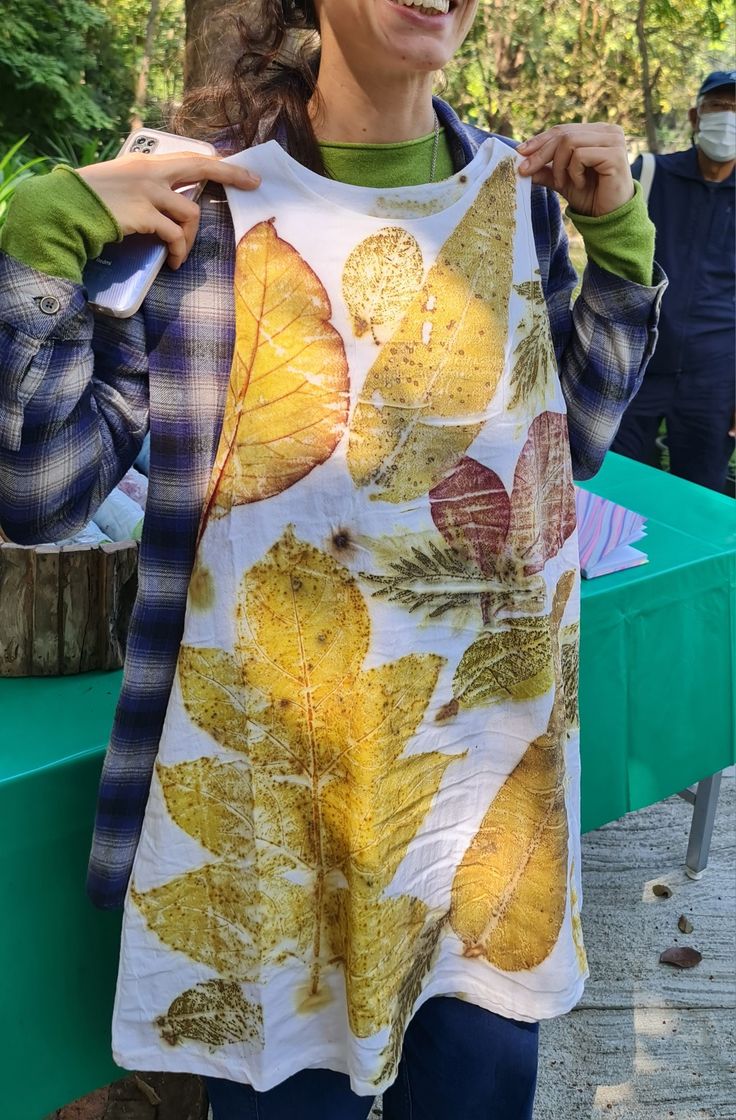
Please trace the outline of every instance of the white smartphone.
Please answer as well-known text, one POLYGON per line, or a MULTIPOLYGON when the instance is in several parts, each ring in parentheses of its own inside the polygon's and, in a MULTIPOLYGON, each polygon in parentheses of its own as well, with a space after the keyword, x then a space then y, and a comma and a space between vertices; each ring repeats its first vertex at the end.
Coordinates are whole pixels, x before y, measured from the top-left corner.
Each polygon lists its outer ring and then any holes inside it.
MULTIPOLYGON (((83 281, 90 306, 102 313, 120 318, 130 317, 137 312, 166 259, 168 252, 167 246, 155 235, 133 234, 124 238, 122 242, 107 244, 97 258, 88 261, 83 272, 83 281)), ((194 152, 209 156, 216 156, 216 150, 211 144, 153 129, 143 128, 134 131, 128 136, 116 158, 134 153, 145 155, 181 152, 194 152)), ((194 201, 198 198, 205 184, 203 182, 178 188, 179 192, 194 201)))

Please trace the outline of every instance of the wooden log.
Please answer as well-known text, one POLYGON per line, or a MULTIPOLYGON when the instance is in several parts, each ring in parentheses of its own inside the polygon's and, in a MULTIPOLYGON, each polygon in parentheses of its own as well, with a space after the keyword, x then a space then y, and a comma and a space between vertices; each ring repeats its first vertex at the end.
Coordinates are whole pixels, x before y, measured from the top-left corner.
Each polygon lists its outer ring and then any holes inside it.
POLYGON ((42 545, 35 548, 35 571, 33 603, 32 674, 41 676, 58 675, 61 670, 63 643, 60 630, 61 619, 60 604, 60 559, 61 551, 59 545, 42 545))
POLYGON ((93 670, 119 668, 123 662, 130 616, 137 589, 137 543, 131 541, 96 545, 48 545, 29 547, 0 542, 0 676, 67 675, 93 670))
POLYGON ((99 545, 100 561, 100 601, 99 618, 101 629, 99 645, 100 668, 108 669, 120 667, 124 662, 127 629, 135 593, 130 583, 137 577, 137 546, 131 542, 110 542, 99 545))
POLYGON ((60 605, 61 611, 60 630, 63 640, 60 675, 71 675, 97 668, 98 659, 99 564, 93 550, 84 545, 64 545, 61 551, 60 580, 60 605))
POLYGON ((32 671, 33 597, 35 561, 35 548, 3 542, 0 546, 0 676, 16 677, 30 675, 32 671))

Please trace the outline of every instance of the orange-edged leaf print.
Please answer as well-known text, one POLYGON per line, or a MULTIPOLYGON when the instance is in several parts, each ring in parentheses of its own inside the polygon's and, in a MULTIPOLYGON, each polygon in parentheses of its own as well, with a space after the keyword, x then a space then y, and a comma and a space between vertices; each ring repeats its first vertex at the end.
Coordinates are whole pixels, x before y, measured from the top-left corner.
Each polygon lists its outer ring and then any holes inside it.
POLYGON ((568 826, 565 796, 564 722, 562 718, 561 659, 557 630, 574 582, 574 573, 564 573, 557 586, 550 615, 555 631, 553 646, 554 673, 558 686, 546 731, 530 744, 524 755, 497 793, 457 870, 452 887, 451 926, 464 945, 464 956, 482 958, 500 969, 513 972, 535 968, 549 956, 559 936, 567 904, 568 870, 568 826))
POLYGON ((287 489, 331 456, 345 429, 348 406, 348 368, 342 339, 329 321, 332 313, 329 298, 318 276, 292 245, 279 237, 272 221, 258 223, 241 240, 236 251, 235 280, 236 339, 224 421, 203 515, 201 533, 209 516, 220 516, 232 507, 263 500, 287 489))
POLYGON ((204 1044, 212 1051, 219 1047, 236 1042, 249 1044, 259 1049, 263 1040, 263 1017, 261 1008, 245 998, 239 985, 232 981, 210 980, 199 984, 175 998, 165 1015, 159 1017, 155 1022, 164 1040, 173 1047, 189 1041, 197 1041, 204 1044))
POLYGON ((523 561, 525 574, 530 575, 541 571, 548 560, 556 554, 577 526, 575 500, 566 415, 548 411, 536 416, 529 429, 528 436, 517 463, 511 499, 511 518, 508 537, 509 548, 523 561))
POLYGON ((415 238, 401 227, 389 226, 366 238, 353 249, 345 262, 342 281, 344 298, 350 314, 355 335, 360 338, 369 331, 377 344, 383 342, 396 320, 406 311, 423 279, 423 261, 421 249, 415 238))
POLYGON ((370 487, 373 498, 400 504, 427 493, 459 462, 482 427, 504 367, 512 275, 516 198, 516 177, 513 157, 502 161, 481 188, 477 198, 439 252, 435 262, 392 337, 385 343, 368 373, 351 423, 347 462, 353 479, 358 487, 370 487))

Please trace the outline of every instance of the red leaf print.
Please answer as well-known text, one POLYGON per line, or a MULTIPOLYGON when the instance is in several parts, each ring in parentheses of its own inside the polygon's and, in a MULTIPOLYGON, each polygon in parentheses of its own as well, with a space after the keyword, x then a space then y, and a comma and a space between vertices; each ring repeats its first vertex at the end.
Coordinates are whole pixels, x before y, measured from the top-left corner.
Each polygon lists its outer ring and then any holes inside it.
MULTIPOLYGON (((431 513, 435 524, 448 544, 471 560, 485 576, 492 575, 498 557, 503 551, 508 533, 511 514, 510 499, 500 478, 495 472, 472 458, 466 457, 429 493, 431 513)), ((480 602, 483 621, 488 622, 493 614, 490 595, 482 595, 480 602)))
POLYGON ((566 416, 560 413, 544 412, 536 417, 530 427, 527 440, 520 455, 515 472, 511 503, 511 518, 508 537, 508 544, 525 563, 524 575, 539 573, 547 561, 557 553, 576 526, 575 502, 566 416))
POLYGON ((472 559, 485 575, 493 569, 492 558, 502 553, 508 533, 511 515, 511 503, 502 481, 495 472, 473 459, 466 456, 429 494, 433 521, 449 545, 472 559))

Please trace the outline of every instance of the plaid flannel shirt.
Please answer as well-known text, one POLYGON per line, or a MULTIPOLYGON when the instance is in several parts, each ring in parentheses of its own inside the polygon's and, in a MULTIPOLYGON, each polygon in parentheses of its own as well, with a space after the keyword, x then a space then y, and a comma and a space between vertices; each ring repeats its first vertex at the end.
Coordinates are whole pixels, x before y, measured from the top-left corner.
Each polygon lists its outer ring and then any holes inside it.
MULTIPOLYGON (((103 909, 123 904, 143 820, 154 763, 176 669, 199 519, 218 442, 234 344, 234 235, 227 202, 220 187, 210 186, 203 195, 201 228, 185 266, 175 272, 163 270, 139 313, 127 321, 91 314, 82 285, 42 274, 0 252, 0 523, 13 541, 29 544, 69 537, 82 527, 135 460, 148 429, 152 435, 149 492, 139 558, 139 590, 130 625, 123 683, 102 775, 88 880, 89 897, 103 909)), ((667 280, 656 266, 653 287, 642 287, 589 264, 573 310, 570 297, 576 283, 556 195, 536 186, 532 192, 533 229, 568 416, 572 460, 575 477, 588 478, 598 470, 626 407, 637 390, 655 343, 659 304, 667 280)), ((488 134, 462 124, 447 104, 435 104, 451 145, 456 169, 465 166, 488 134)))

